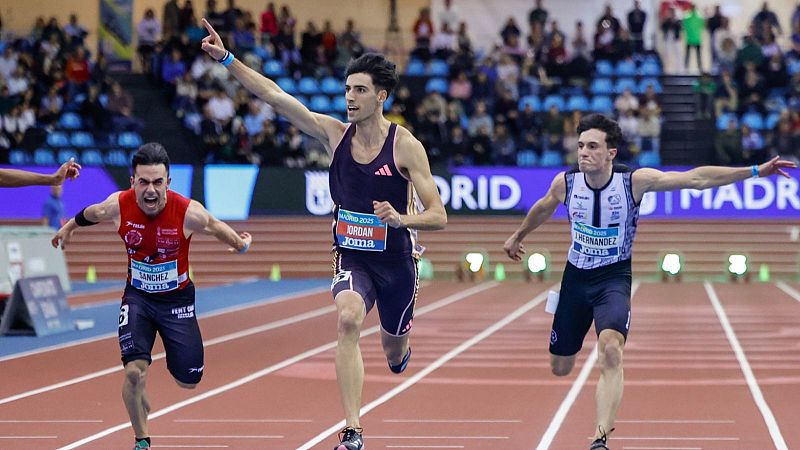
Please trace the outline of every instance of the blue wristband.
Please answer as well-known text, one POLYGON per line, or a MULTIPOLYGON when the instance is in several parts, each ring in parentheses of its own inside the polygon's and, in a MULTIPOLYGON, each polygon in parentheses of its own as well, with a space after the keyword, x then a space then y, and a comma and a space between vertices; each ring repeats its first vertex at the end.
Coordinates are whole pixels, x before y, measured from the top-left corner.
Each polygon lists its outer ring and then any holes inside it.
POLYGON ((752 177, 756 178, 760 176, 759 174, 758 165, 752 165, 751 167, 751 171, 752 177))
POLYGON ((226 67, 230 66, 231 65, 235 58, 231 52, 227 50, 225 56, 221 59, 217 61, 226 67))
POLYGON ((250 246, 250 243, 246 243, 246 244, 243 249, 242 249, 237 253, 242 254, 243 254, 247 252, 250 246))

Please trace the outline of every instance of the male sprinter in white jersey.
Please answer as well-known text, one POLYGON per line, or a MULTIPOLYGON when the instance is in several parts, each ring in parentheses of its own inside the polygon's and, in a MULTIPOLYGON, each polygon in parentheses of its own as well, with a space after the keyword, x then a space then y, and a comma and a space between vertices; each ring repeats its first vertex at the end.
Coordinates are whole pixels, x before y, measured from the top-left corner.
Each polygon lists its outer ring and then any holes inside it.
POLYGON ((725 185, 751 177, 763 177, 775 174, 790 177, 783 169, 796 167, 795 163, 775 158, 759 166, 738 168, 706 166, 683 172, 664 172, 650 168, 632 170, 625 166, 613 164, 621 138, 621 130, 616 122, 600 114, 593 114, 582 119, 578 127, 578 168, 555 176, 547 193, 533 205, 521 225, 504 244, 504 249, 510 258, 519 261, 524 253, 523 238, 547 220, 561 203, 567 207, 572 234, 572 241, 561 285, 560 300, 554 317, 550 346, 552 372, 559 377, 569 374, 593 319, 598 337, 598 362, 601 372, 596 392, 597 414, 592 450, 608 450, 607 439, 613 429, 615 418, 623 393, 623 350, 630 324, 631 268, 631 251, 637 225, 639 206, 645 193, 651 191, 669 191, 687 188, 700 190, 725 185))
POLYGON ((398 82, 395 65, 379 54, 366 54, 350 62, 346 70, 345 94, 349 125, 327 115, 313 113, 270 80, 238 61, 226 50, 214 29, 204 20, 209 36, 203 39, 202 49, 228 68, 244 87, 272 106, 276 111, 305 133, 319 140, 331 155, 330 189, 335 208, 332 234, 335 250, 335 274, 331 288, 338 313, 338 341, 336 355, 336 372, 346 423, 334 450, 360 450, 364 448, 360 418, 360 410, 364 370, 358 342, 363 321, 368 311, 377 306, 381 324, 382 344, 390 369, 397 374, 405 369, 411 354, 409 339, 417 290, 417 259, 422 249, 416 242, 416 230, 438 230, 446 225, 446 213, 431 174, 425 150, 420 142, 406 129, 391 123, 382 116, 383 104, 398 82), (416 213, 415 191, 425 208, 423 212, 416 213))

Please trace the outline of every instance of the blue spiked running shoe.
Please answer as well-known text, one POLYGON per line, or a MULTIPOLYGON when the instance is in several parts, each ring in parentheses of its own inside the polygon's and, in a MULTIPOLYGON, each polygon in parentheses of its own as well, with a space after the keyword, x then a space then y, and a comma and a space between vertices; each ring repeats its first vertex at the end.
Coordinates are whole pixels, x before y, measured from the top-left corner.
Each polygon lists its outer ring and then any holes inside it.
POLYGON ((409 347, 406 354, 398 365, 393 365, 389 362, 389 367, 392 372, 396 374, 402 373, 407 367, 410 359, 411 353, 411 347, 409 347))
POLYGON ((361 428, 345 427, 339 434, 340 443, 333 450, 364 450, 365 448, 362 437, 363 429, 361 428))

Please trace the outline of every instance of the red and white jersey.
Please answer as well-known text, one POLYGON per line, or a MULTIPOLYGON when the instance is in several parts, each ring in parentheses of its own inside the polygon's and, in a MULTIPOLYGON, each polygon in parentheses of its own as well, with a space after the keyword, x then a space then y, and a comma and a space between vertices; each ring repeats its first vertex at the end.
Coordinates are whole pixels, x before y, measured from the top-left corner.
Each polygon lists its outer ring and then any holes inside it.
POLYGON ((128 256, 128 281, 133 287, 148 293, 166 292, 184 288, 189 282, 189 265, 188 256, 191 237, 187 238, 184 234, 184 219, 190 200, 172 191, 167 191, 167 200, 165 208, 155 217, 148 216, 137 205, 135 192, 132 188, 119 194, 120 222, 118 232, 125 244, 128 256))

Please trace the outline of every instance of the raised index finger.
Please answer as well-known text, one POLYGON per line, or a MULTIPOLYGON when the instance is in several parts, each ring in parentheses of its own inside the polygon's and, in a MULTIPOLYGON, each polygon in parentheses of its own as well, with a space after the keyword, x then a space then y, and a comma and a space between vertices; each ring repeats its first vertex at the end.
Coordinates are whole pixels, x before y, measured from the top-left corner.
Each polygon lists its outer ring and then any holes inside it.
POLYGON ((212 25, 204 18, 202 18, 202 20, 203 24, 209 33, 209 34, 213 36, 217 36, 217 34, 214 29, 212 25))

